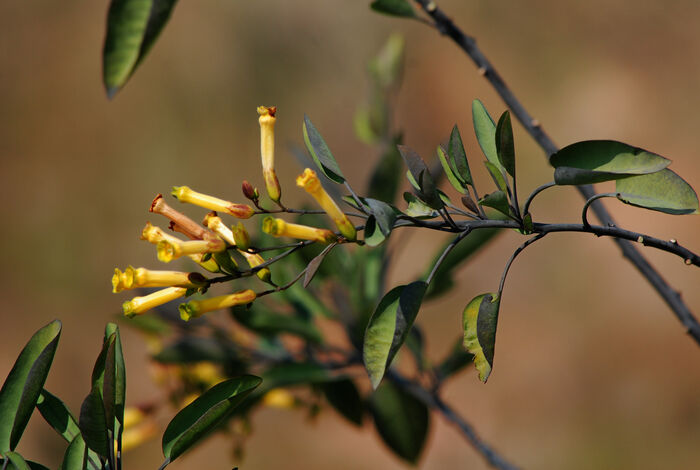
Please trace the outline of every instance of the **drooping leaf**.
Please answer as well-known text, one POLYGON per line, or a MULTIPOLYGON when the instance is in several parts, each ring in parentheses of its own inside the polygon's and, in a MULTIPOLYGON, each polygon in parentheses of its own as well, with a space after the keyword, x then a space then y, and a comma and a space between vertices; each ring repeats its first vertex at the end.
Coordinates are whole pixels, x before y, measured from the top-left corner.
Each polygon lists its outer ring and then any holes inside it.
POLYGON ((219 425, 253 390, 261 384, 262 379, 251 375, 245 375, 221 382, 208 390, 183 409, 170 421, 163 435, 162 444, 163 453, 167 462, 171 462, 181 455, 219 425))
POLYGON ((446 176, 451 185, 459 192, 466 195, 466 190, 462 182, 458 179, 450 165, 447 159, 447 156, 444 150, 438 145, 437 152, 440 163, 441 163, 446 176))
POLYGON ((81 408, 79 422, 82 437, 88 447, 94 451, 99 455, 106 458, 109 457, 109 449, 113 442, 108 435, 108 425, 102 396, 98 388, 94 387, 83 402, 81 408))
POLYGON ((616 181, 616 191, 620 200, 625 203, 635 206, 675 215, 699 213, 698 206, 698 198, 692 187, 678 175, 669 169, 664 169, 654 173, 623 178, 616 181))
POLYGON ((309 152, 317 166, 328 178, 335 182, 340 184, 344 183, 345 179, 337 163, 325 141, 308 117, 304 114, 303 131, 304 141, 309 152))
POLYGON ((42 390, 52 362, 61 333, 61 324, 57 319, 35 332, 18 357, 0 391, 0 454, 4 454, 9 451, 14 450, 24 431, 42 390))
POLYGON ((369 322, 365 335, 363 347, 363 360, 373 386, 376 389, 398 350, 404 342, 409 331, 417 315, 427 287, 426 283, 422 281, 417 281, 410 284, 394 288, 383 297, 369 322))
POLYGON ((47 422, 54 429, 68 442, 71 442, 80 432, 77 421, 64 402, 54 395, 43 389, 36 405, 41 414, 47 422))
POLYGON ((64 455, 63 464, 62 462, 61 470, 86 470, 89 468, 88 453, 88 448, 81 435, 77 435, 70 443, 64 455))
POLYGON ((507 216, 510 215, 510 207, 508 201, 507 195, 502 191, 499 190, 484 196, 479 200, 479 204, 486 207, 490 207, 494 209, 507 216))
POLYGON ((663 169, 670 164, 669 160, 657 154, 616 141, 606 140, 593 140, 578 142, 567 146, 550 156, 550 163, 555 169, 554 178, 556 183, 560 185, 575 185, 590 184, 617 179, 630 175, 636 175, 654 173, 663 169))
POLYGON ((404 160, 407 167, 419 189, 419 197, 427 204, 434 209, 441 209, 443 204, 438 195, 436 185, 425 163, 417 153, 409 147, 404 145, 399 145, 397 147, 404 160))
POLYGON ((259 334, 269 336, 284 333, 295 335, 305 339, 313 343, 320 343, 322 339, 321 333, 312 321, 292 314, 284 314, 276 312, 259 303, 255 303, 250 309, 243 306, 235 307, 231 309, 232 314, 237 321, 247 328, 259 334))
POLYGON ((507 109, 500 118, 496 130, 496 145, 498 158, 502 165, 511 177, 515 178, 515 155, 513 134, 509 110, 508 112, 507 109))
POLYGON ((404 200, 408 203, 408 208, 404 211, 406 215, 413 217, 420 218, 429 218, 437 216, 437 213, 414 195, 408 192, 404 192, 403 195, 404 200))
POLYGON ((448 149, 448 154, 457 177, 466 185, 471 185, 473 184, 466 154, 460 133, 456 124, 451 132, 448 149))
POLYGON ((389 15, 403 17, 415 17, 416 15, 414 10, 408 0, 375 0, 370 4, 370 8, 377 12, 389 15))
POLYGON ((435 373, 438 379, 439 380, 443 380, 455 374, 474 361, 474 355, 464 349, 463 342, 463 338, 459 338, 450 351, 440 364, 435 367, 435 373))
POLYGON ((364 410, 364 404, 357 388, 352 380, 348 379, 344 379, 336 381, 321 384, 321 388, 327 401, 344 417, 353 424, 360 426, 362 425, 364 410))
POLYGON ((463 345, 474 357, 474 362, 479 374, 479 379, 485 383, 490 375, 493 365, 496 332, 499 310, 500 298, 498 293, 490 293, 477 296, 467 304, 463 313, 463 322, 464 336, 463 345))
POLYGON ((107 28, 103 51, 103 80, 107 93, 110 98, 124 85, 153 45, 169 19, 177 0, 111 0, 107 20, 107 28))
POLYGON ((401 176, 402 160, 397 147, 403 140, 400 134, 393 139, 391 144, 383 154, 374 169, 370 179, 367 193, 369 197, 375 199, 392 203, 395 201, 401 176))
POLYGON ((427 406, 421 401, 389 381, 385 381, 373 394, 370 399, 370 408, 376 428, 384 442, 388 445, 390 449, 400 457, 411 463, 416 463, 424 446, 428 431, 430 418, 427 406))
POLYGON ((472 115, 476 137, 484 155, 491 164, 496 166, 501 171, 505 171, 498 157, 496 145, 496 125, 482 103, 478 99, 473 101, 472 106, 472 115))
POLYGON ((509 194, 508 188, 503 172, 495 165, 488 161, 485 161, 484 163, 486 167, 494 182, 500 191, 506 194, 509 194))
POLYGON ((305 288, 308 286, 315 275, 326 256, 338 243, 332 243, 324 248, 322 252, 311 260, 307 265, 304 277, 303 284, 305 288))

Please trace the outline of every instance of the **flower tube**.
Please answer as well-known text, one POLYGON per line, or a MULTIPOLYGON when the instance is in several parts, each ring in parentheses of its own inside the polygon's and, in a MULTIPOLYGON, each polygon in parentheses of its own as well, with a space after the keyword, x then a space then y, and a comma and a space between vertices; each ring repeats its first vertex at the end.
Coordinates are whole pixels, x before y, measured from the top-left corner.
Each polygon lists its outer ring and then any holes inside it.
POLYGON ((161 214, 171 220, 172 223, 177 227, 179 231, 185 234, 188 238, 201 240, 214 237, 213 235, 194 221, 185 215, 169 206, 164 200, 162 194, 158 194, 153 200, 150 208, 150 212, 161 214))
POLYGON ((274 127, 276 120, 276 107, 270 107, 260 106, 256 109, 259 115, 259 122, 261 133, 261 152, 263 175, 268 195, 274 202, 279 202, 281 195, 281 189, 274 168, 274 127))
POLYGON ((187 289, 182 287, 168 287, 144 296, 135 297, 128 301, 124 302, 122 306, 124 315, 130 318, 136 315, 139 315, 151 309, 176 299, 182 297, 186 294, 187 289))
POLYGON ((232 294, 201 300, 192 300, 179 306, 180 316, 185 322, 198 317, 208 312, 238 305, 244 305, 253 302, 257 296, 254 291, 249 289, 232 294))
MULTIPOLYGON (((162 229, 148 222, 142 231, 141 239, 157 245, 160 241, 167 241, 174 244, 182 242, 180 239, 163 231, 162 229)), ((203 253, 194 254, 188 255, 188 257, 205 269, 211 272, 220 272, 220 268, 214 259, 203 260, 203 253)))
POLYGON ((330 230, 305 226, 286 222, 282 219, 271 217, 267 217, 263 220, 262 231, 276 237, 287 237, 308 240, 312 240, 324 243, 329 243, 337 240, 337 237, 330 230))
POLYGON ((245 219, 250 218, 255 212, 253 208, 245 204, 238 204, 211 196, 197 192, 186 186, 174 186, 171 194, 181 202, 186 203, 190 203, 210 210, 223 212, 238 218, 245 219))
POLYGON ((350 241, 356 240, 356 230, 345 214, 340 209, 335 202, 322 187, 319 178, 313 170, 306 168, 302 174, 296 180, 297 186, 304 188, 318 203, 334 222, 341 234, 350 241))
POLYGON ((164 240, 157 244, 157 256, 160 261, 167 263, 184 255, 189 255, 220 252, 225 250, 226 246, 224 241, 219 239, 213 240, 204 240, 180 241, 176 243, 172 241, 164 240))

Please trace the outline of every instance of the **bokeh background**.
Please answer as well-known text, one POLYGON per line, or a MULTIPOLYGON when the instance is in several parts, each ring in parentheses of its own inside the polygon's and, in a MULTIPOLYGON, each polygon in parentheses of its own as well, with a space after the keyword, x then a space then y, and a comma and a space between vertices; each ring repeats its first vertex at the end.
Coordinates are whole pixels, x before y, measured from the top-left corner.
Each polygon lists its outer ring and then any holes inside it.
MULTIPOLYGON (((125 89, 109 102, 102 87, 100 57, 108 2, 0 2, 0 151, 1 277, 0 377, 5 377, 24 343, 36 329, 57 317, 64 321, 62 339, 47 386, 76 410, 89 389, 89 376, 105 322, 112 319, 127 295, 110 294, 110 277, 114 266, 157 266, 153 248, 138 240, 152 197, 177 183, 236 200, 243 177, 260 185, 257 104, 278 105, 278 172, 289 201, 301 200, 291 181, 300 169, 286 147, 301 144, 301 118, 307 112, 324 134, 346 174, 360 189, 377 153, 357 141, 351 128, 354 109, 367 95, 365 64, 394 30, 405 34, 408 62, 394 122, 405 131, 406 142, 427 157, 458 122, 477 178, 488 184, 471 131, 470 100, 479 97, 496 116, 504 106, 460 50, 423 24, 373 14, 364 0, 284 0, 180 2, 160 40, 125 89)), ((446 398, 505 456, 527 468, 697 469, 700 458, 700 350, 643 278, 623 259, 612 241, 576 234, 560 234, 530 248, 513 267, 502 304, 495 369, 487 385, 480 384, 471 369, 446 384, 446 398)), ((674 169, 699 189, 700 67, 700 3, 694 0, 649 1, 595 0, 589 2, 445 0, 439 3, 481 46, 522 100, 559 145, 590 138, 611 138, 632 143, 672 158, 674 169)), ((370 424, 354 429, 328 410, 312 425, 301 412, 268 409, 256 414, 244 462, 233 462, 227 437, 216 436, 170 468, 280 468, 405 468, 380 442, 370 424)), ((418 320, 427 333, 429 355, 440 358, 460 334, 461 309, 472 296, 494 289, 508 254, 520 241, 510 232, 497 240, 458 273, 459 289, 424 307, 418 320)), ((700 252, 700 219, 653 213, 605 201, 622 226, 677 240, 700 252)), ((481 459, 441 417, 435 416, 420 468, 486 468, 481 459)), ((124 329, 129 402, 158 399, 159 391, 149 381, 145 345, 137 334, 124 329)), ((700 315, 700 273, 675 257, 647 249, 643 251, 692 308, 700 315)), ((395 284, 414 279, 432 256, 439 241, 420 233, 401 240, 403 253, 391 276, 395 284)), ((551 180, 551 170, 534 142, 515 126, 521 192, 551 180)), ((35 415, 19 451, 55 468, 64 448, 59 438, 35 415)), ((536 219, 575 221, 582 202, 573 189, 551 189, 532 207, 536 219)), ((126 469, 157 468, 161 458, 158 439, 125 455, 126 469)))

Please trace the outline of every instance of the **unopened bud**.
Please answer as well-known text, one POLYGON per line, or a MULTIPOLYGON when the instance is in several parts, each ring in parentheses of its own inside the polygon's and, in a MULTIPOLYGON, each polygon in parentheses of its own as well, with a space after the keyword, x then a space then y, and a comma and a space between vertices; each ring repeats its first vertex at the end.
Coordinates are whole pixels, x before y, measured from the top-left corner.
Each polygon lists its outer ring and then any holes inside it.
POLYGON ((255 188, 245 179, 242 183, 242 191, 244 196, 251 201, 256 202, 259 198, 259 194, 256 188, 255 188))

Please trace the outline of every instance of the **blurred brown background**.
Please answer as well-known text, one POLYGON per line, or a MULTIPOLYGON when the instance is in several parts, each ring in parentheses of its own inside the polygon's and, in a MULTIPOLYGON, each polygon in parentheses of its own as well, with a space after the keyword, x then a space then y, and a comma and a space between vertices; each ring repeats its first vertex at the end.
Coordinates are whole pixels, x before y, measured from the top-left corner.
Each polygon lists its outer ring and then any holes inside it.
MULTIPOLYGON (((503 111, 502 103, 458 48, 425 25, 373 14, 364 0, 181 1, 159 42, 125 89, 110 103, 102 89, 100 59, 107 2, 0 2, 0 182, 2 234, 0 377, 5 377, 20 349, 34 331, 55 317, 63 320, 64 332, 47 386, 76 410, 89 387, 89 376, 105 322, 112 319, 127 295, 111 295, 109 281, 114 266, 157 266, 153 248, 138 240, 152 196, 180 184, 236 200, 243 177, 260 185, 256 105, 278 105, 278 173, 290 201, 299 196, 291 183, 299 168, 284 146, 301 143, 301 115, 308 113, 324 135, 346 173, 358 188, 377 156, 357 141, 352 130, 353 111, 366 94, 365 64, 393 30, 406 34, 407 67, 395 122, 405 130, 406 142, 427 157, 456 122, 461 126, 477 181, 488 184, 479 162, 483 159, 471 134, 470 100, 479 97, 495 116, 503 111)), ((563 233, 534 246, 514 264, 502 304, 495 369, 487 386, 479 383, 472 369, 448 383, 445 396, 500 453, 526 468, 692 469, 700 462, 700 348, 688 338, 670 311, 609 240, 563 233)), ((700 67, 700 3, 694 0, 648 1, 533 2, 443 0, 440 4, 480 45, 529 109, 559 145, 590 138, 611 138, 632 143, 672 158, 672 168, 699 189, 700 67)), ((256 415, 243 469, 286 468, 405 468, 381 444, 369 423, 361 430, 346 425, 330 410, 312 425, 294 411, 266 410, 256 415)), ((427 332, 431 357, 441 357, 460 333, 460 310, 472 296, 495 288, 508 253, 519 243, 516 233, 502 237, 459 273, 460 288, 444 299, 425 306, 418 320, 427 332)), ((657 214, 605 201, 622 226, 677 240, 700 252, 699 217, 657 214)), ((482 459, 437 415, 420 468, 485 468, 482 459)), ((700 273, 675 257, 645 249, 644 253, 700 316, 700 273)), ((157 398, 158 392, 148 379, 145 347, 139 336, 125 329, 129 402, 157 398)), ((551 169, 534 143, 516 127, 521 193, 551 179, 551 169)), ((64 444, 36 415, 19 452, 57 468, 64 444)), ((536 219, 575 221, 582 203, 573 189, 551 189, 532 207, 536 219)), ((219 435, 169 468, 230 468, 233 464, 226 438, 219 435)), ((413 237, 393 277, 396 283, 415 278, 438 244, 422 233, 413 237)), ((126 469, 157 468, 161 457, 158 439, 126 455, 126 469)))

